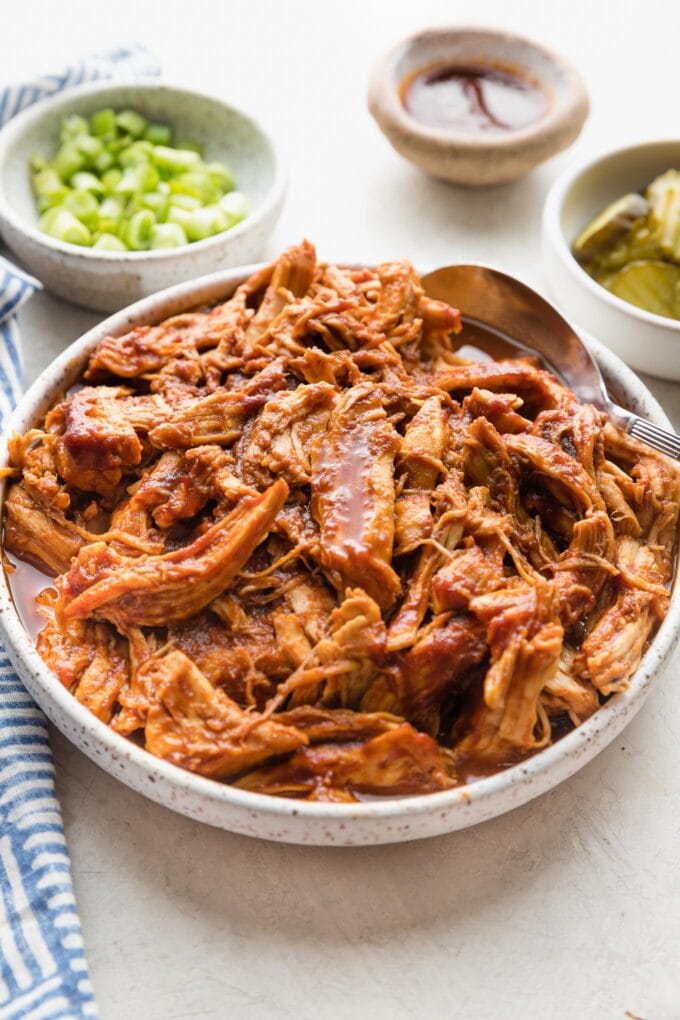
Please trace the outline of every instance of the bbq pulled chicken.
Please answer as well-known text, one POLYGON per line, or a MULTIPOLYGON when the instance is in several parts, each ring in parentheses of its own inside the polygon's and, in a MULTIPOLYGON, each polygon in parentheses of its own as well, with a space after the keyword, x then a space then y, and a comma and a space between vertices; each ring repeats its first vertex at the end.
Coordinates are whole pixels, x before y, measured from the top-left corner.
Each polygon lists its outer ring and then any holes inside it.
POLYGON ((311 800, 350 801, 362 795, 401 795, 443 790, 526 757, 589 717, 606 697, 625 687, 667 607, 677 539, 680 475, 672 463, 623 434, 529 359, 469 362, 456 355, 459 311, 426 297, 414 270, 406 261, 355 270, 317 262, 313 246, 304 242, 249 278, 226 303, 104 339, 89 360, 82 386, 49 410, 42 427, 11 440, 13 482, 5 505, 5 550, 55 578, 37 600, 46 619, 37 649, 62 683, 103 722, 175 765, 253 791, 311 800))

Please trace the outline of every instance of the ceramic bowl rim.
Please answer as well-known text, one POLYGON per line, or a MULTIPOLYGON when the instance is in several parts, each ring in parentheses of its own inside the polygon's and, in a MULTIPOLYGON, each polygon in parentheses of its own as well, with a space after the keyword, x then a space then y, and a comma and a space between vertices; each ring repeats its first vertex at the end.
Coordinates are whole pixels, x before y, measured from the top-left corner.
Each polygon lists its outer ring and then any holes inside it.
POLYGON ((676 145, 680 149, 680 137, 672 138, 652 139, 618 148, 604 150, 596 156, 586 159, 567 169, 558 177, 549 190, 545 203, 543 215, 545 233, 563 266, 573 279, 604 304, 636 320, 665 329, 672 333, 680 332, 680 321, 646 311, 621 299, 593 280, 572 254, 569 243, 561 226, 563 208, 572 189, 582 177, 599 165, 614 159, 625 160, 630 153, 662 145, 676 145))
POLYGON ((188 253, 200 253, 248 234, 267 218, 283 198, 286 187, 286 174, 271 132, 256 117, 241 106, 232 105, 216 95, 161 79, 135 77, 128 79, 104 79, 78 85, 39 101, 15 116, 0 130, 0 228, 4 221, 18 233, 43 248, 76 261, 110 262, 113 268, 138 267, 146 263, 160 263, 178 258, 188 253), (58 117, 59 111, 68 108, 74 99, 110 91, 125 90, 132 88, 171 96, 179 93, 190 97, 194 101, 211 101, 250 124, 271 154, 273 170, 272 180, 259 208, 233 227, 207 238, 173 248, 138 251, 112 251, 67 243, 51 237, 16 213, 9 202, 4 185, 4 171, 9 150, 35 123, 51 113, 58 117))
MULTIPOLYGON (((521 33, 488 26, 464 24, 426 27, 406 36, 396 43, 376 61, 371 74, 369 92, 372 102, 381 105, 390 118, 414 138, 449 155, 453 145, 460 154, 471 154, 504 150, 512 152, 531 147, 532 143, 555 136, 561 132, 571 111, 583 107, 582 125, 588 114, 590 106, 586 87, 579 73, 573 65, 547 46, 521 33), (536 121, 523 128, 510 131, 505 135, 484 136, 469 132, 437 128, 422 124, 407 112, 399 96, 399 85, 394 86, 393 73, 397 61, 403 53, 413 50, 429 37, 443 37, 464 36, 468 34, 484 35, 490 39, 518 42, 540 54, 555 68, 560 70, 569 81, 569 92, 565 102, 550 109, 536 121), (374 98, 377 92, 383 97, 379 102, 374 98)), ((525 69, 532 74, 531 68, 525 69)))
MULTIPOLYGON (((199 803, 246 809, 252 815, 286 820, 296 816, 319 828, 326 822, 397 821, 440 813, 459 812, 473 804, 493 806, 484 818, 501 814, 515 805, 505 796, 519 784, 527 787, 551 772, 558 774, 554 784, 546 783, 537 793, 563 780, 559 767, 571 758, 577 762, 570 775, 592 758, 583 754, 587 745, 610 732, 602 747, 608 744, 645 699, 673 647, 680 622, 680 588, 676 564, 676 577, 669 610, 626 691, 616 694, 579 727, 536 755, 510 768, 464 787, 399 799, 343 804, 297 801, 247 791, 197 775, 155 757, 99 721, 64 688, 41 659, 13 604, 4 570, 0 584, 0 637, 29 672, 34 686, 55 703, 64 716, 105 753, 96 762, 124 781, 123 772, 114 771, 114 763, 127 758, 135 770, 151 779, 154 773, 165 782, 165 787, 189 795, 199 803)), ((264 264, 260 263, 221 271, 163 290, 105 318, 64 350, 37 378, 15 409, 1 438, 0 467, 7 465, 7 438, 15 431, 23 431, 36 415, 47 407, 69 375, 74 375, 96 344, 107 333, 122 333, 131 323, 154 322, 206 299, 209 291, 213 301, 224 300, 242 280, 264 264)), ((619 379, 631 400, 645 400, 656 423, 669 428, 667 416, 639 378, 612 353, 590 337, 586 337, 602 365, 619 379)), ((189 814, 170 795, 153 798, 171 808, 189 814)), ((71 740, 82 749, 85 740, 71 740)), ((4 501, 4 487, 0 493, 0 510, 4 501)), ((447 824, 443 832, 458 827, 447 824)))

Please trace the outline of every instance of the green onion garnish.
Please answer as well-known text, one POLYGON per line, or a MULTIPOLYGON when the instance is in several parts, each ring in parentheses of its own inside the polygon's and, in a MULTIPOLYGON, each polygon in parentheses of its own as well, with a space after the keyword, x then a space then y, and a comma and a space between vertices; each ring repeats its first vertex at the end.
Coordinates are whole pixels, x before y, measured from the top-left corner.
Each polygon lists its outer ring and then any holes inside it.
POLYGON ((188 139, 175 146, 169 125, 149 121, 136 111, 106 108, 94 112, 88 120, 75 113, 64 118, 60 125, 59 148, 51 160, 38 153, 31 158, 32 183, 42 231, 64 242, 110 251, 167 249, 204 239, 237 225, 249 214, 247 198, 237 191, 231 170, 223 162, 205 161, 202 146, 188 139))

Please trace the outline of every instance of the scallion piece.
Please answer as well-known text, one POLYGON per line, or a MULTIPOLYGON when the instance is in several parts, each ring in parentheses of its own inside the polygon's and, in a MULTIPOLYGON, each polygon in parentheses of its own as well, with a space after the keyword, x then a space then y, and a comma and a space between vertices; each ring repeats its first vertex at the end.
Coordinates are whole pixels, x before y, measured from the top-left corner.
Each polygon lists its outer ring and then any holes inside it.
POLYGON ((222 193, 227 193, 232 191, 235 187, 234 177, 229 167, 220 162, 213 162, 205 165, 204 169, 211 181, 219 187, 222 193))
POLYGON ((90 120, 90 126, 92 134, 104 140, 111 140, 115 138, 117 133, 116 112, 110 108, 105 108, 94 113, 90 120))
POLYGON ((96 229, 99 218, 99 206, 95 197, 88 191, 71 190, 64 198, 62 204, 62 208, 66 209, 85 225, 88 229, 92 231, 96 229))
POLYGON ((172 144, 172 134, 171 130, 167 125, 158 123, 149 123, 144 132, 143 138, 156 146, 161 146, 170 147, 172 144))
POLYGON ((227 217, 229 222, 229 226, 233 226, 245 219, 249 213, 249 204, 245 196, 241 193, 237 191, 233 191, 221 198, 219 203, 220 207, 227 217))
POLYGON ((204 205, 212 204, 221 198, 224 191, 203 172, 198 170, 181 174, 169 181, 171 193, 188 195, 199 200, 199 204, 204 205))
POLYGON ((53 168, 46 168, 34 174, 32 179, 34 192, 38 196, 64 192, 65 187, 58 173, 53 168))
POLYGON ((171 204, 182 209, 191 210, 201 208, 202 204, 201 200, 193 195, 172 193, 171 191, 171 204))
POLYGON ((86 171, 80 171, 71 177, 71 184, 74 189, 82 191, 88 191, 97 196, 103 196, 105 193, 105 189, 100 179, 93 173, 86 171))
POLYGON ((114 156, 108 151, 104 150, 100 155, 95 158, 93 168, 96 171, 101 174, 113 166, 114 162, 114 156))
POLYGON ((73 143, 78 151, 79 151, 88 165, 94 166, 96 160, 104 151, 104 147, 102 141, 97 137, 87 134, 82 134, 74 139, 73 143))
POLYGON ((118 127, 134 138, 141 138, 147 126, 147 122, 145 118, 135 111, 131 110, 125 110, 116 115, 116 122, 118 127))
POLYGON ((188 240, 186 233, 180 225, 176 223, 162 223, 154 225, 151 232, 151 249, 173 248, 187 244, 188 240))
POLYGON ((125 234, 125 239, 129 247, 134 250, 144 250, 150 247, 152 228, 156 225, 153 213, 147 209, 142 209, 134 214, 128 222, 125 234))
POLYGON ((115 235, 104 231, 93 244, 93 248, 111 251, 126 251, 127 249, 126 245, 115 235))
POLYGON ((64 118, 61 124, 59 140, 63 143, 75 139, 80 136, 87 134, 89 129, 87 121, 82 117, 76 114, 72 114, 64 118))
POLYGON ((73 175, 84 168, 85 164, 85 159, 83 155, 76 146, 73 141, 65 143, 60 147, 54 160, 53 166, 63 181, 68 182, 73 175))
POLYGON ((164 171, 170 174, 180 174, 200 164, 200 157, 198 153, 190 149, 176 149, 165 146, 154 146, 153 161, 159 170, 164 171))
POLYGON ((157 169, 148 163, 125 168, 119 182, 115 187, 115 193, 131 195, 142 192, 155 190, 160 180, 157 169))
POLYGON ((155 216, 157 223, 162 223, 166 220, 170 202, 169 197, 159 192, 147 192, 140 197, 141 205, 144 208, 148 208, 155 216))
POLYGON ((90 246, 93 237, 87 227, 68 210, 60 206, 47 212, 40 220, 41 229, 51 236, 62 241, 83 246, 90 246))
POLYGON ((111 195, 106 197, 101 203, 99 207, 99 228, 102 232, 117 233, 122 220, 125 206, 124 201, 120 196, 111 195))
POLYGON ((101 181, 107 193, 114 193, 122 178, 123 174, 119 168, 114 166, 109 169, 102 174, 101 181))
POLYGON ((226 216, 218 205, 210 205, 191 211, 187 223, 186 232, 190 241, 202 240, 226 229, 228 225, 226 216))
POLYGON ((152 143, 147 140, 140 139, 131 143, 128 147, 122 150, 118 159, 119 164, 123 167, 129 167, 151 162, 153 157, 154 147, 152 143))

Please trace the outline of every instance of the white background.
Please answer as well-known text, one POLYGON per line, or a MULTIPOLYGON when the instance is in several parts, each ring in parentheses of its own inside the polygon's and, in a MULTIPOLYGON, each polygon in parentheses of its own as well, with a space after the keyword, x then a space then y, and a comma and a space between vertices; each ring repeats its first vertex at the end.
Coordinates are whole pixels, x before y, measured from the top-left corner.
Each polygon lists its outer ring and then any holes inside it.
MULTIPOLYGON (((467 832, 408 845, 358 850, 295 848, 257 842, 204 827, 156 806, 112 780, 54 733, 58 781, 91 971, 103 1019, 188 1020, 196 1018, 340 1020, 368 1017, 462 1020, 624 1020, 627 1011, 649 1020, 680 1018, 680 701, 677 654, 660 686, 621 738, 575 778, 526 807, 467 832)), ((539 221, 546 190, 560 169, 594 151, 644 138, 677 136, 679 129, 680 6, 676 0, 476 3, 389 0, 212 2, 187 0, 46 3, 20 0, 3 19, 0 74, 9 81, 56 68, 67 58, 135 38, 156 50, 168 80, 212 91, 264 117, 276 133, 291 174, 287 206, 270 245, 270 254, 307 235, 325 257, 367 261, 404 255, 427 267, 463 259, 492 261, 540 287, 539 221), (492 191, 459 191, 424 177, 393 153, 365 111, 365 91, 370 66, 380 53, 407 32, 435 23, 488 24, 517 29, 561 51, 581 69, 591 93, 593 112, 578 144, 523 181, 492 191)), ((30 378, 64 345, 77 337, 97 317, 42 295, 23 314, 24 341, 30 378)), ((655 382, 652 386, 678 425, 680 418, 680 386, 655 382)))

